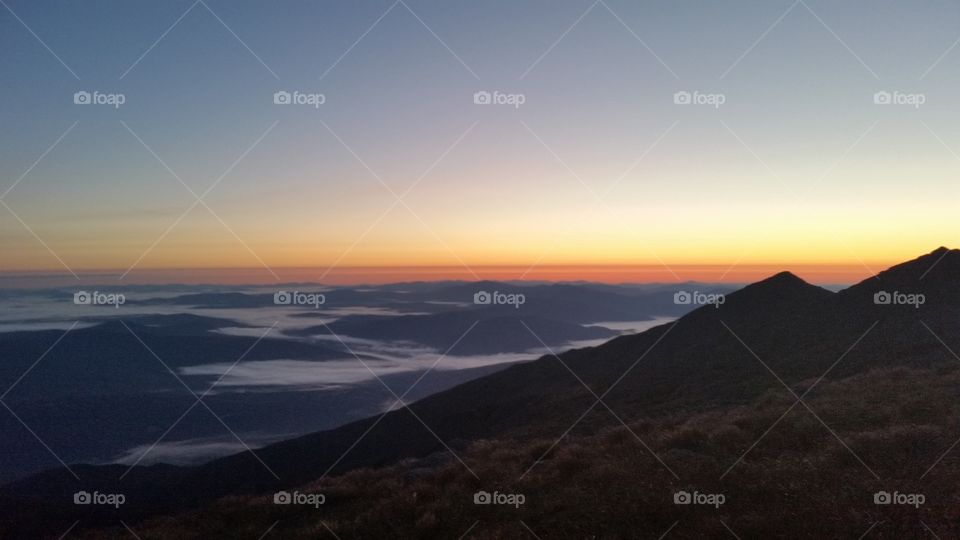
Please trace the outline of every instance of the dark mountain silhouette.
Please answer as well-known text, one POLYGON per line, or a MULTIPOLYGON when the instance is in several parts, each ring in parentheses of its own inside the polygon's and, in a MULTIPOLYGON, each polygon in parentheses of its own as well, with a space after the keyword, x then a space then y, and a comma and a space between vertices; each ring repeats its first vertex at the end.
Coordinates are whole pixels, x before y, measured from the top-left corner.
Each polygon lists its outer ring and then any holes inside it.
MULTIPOLYGON (((195 468, 134 469, 122 482, 117 480, 120 467, 79 467, 80 483, 63 470, 48 471, 3 487, 7 505, 54 504, 57 516, 70 522, 79 512, 67 504, 76 489, 127 493, 130 504, 109 517, 135 519, 152 513, 191 508, 223 496, 261 494, 305 484, 324 475, 337 475, 366 467, 392 467, 404 460, 449 451, 475 451, 481 440, 495 439, 514 449, 525 441, 593 437, 619 428, 622 420, 639 425, 649 420, 663 426, 716 414, 743 414, 783 400, 792 391, 799 395, 822 379, 832 384, 892 369, 930 370, 958 361, 947 347, 960 351, 960 336, 955 332, 959 304, 944 300, 958 297, 960 252, 939 250, 881 273, 884 284, 932 296, 920 308, 876 304, 873 297, 878 285, 871 278, 835 294, 785 272, 731 293, 720 307, 702 306, 676 321, 636 335, 618 337, 601 346, 570 351, 512 367, 421 400, 402 410, 261 448, 256 452, 229 456, 195 468)), ((760 436, 772 419, 746 419, 736 429, 751 433, 744 440, 760 436)), ((542 452, 532 451, 525 459, 535 463, 542 452)), ((810 428, 823 436, 819 423, 810 428)))

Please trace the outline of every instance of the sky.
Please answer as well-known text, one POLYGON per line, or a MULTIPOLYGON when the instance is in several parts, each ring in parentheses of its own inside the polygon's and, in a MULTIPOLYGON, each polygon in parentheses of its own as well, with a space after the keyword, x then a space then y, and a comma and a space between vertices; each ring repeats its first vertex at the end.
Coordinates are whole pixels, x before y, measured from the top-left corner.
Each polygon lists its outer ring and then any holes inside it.
POLYGON ((0 273, 57 273, 80 278, 105 274, 131 282, 203 279, 385 281, 414 278, 593 279, 604 281, 745 280, 785 268, 822 282, 852 281, 943 245, 957 248, 960 157, 959 4, 943 1, 668 1, 239 1, 96 2, 3 0, 0 15, 0 273), (77 92, 87 92, 105 104, 76 104, 77 92), (281 91, 305 103, 274 103, 281 91))

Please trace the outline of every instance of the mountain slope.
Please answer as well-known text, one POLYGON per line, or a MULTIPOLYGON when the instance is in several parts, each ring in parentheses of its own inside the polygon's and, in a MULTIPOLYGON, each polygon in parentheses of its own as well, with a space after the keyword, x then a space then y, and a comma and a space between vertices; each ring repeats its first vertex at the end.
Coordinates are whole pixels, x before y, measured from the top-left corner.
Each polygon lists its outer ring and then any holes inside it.
MULTIPOLYGON (((310 479, 364 467, 379 467, 452 449, 458 453, 476 441, 493 438, 505 441, 552 440, 566 432, 569 437, 588 437, 627 422, 706 414, 713 410, 732 410, 758 403, 771 392, 784 394, 786 385, 799 395, 821 377, 831 381, 893 366, 926 369, 956 361, 940 340, 960 351, 960 338, 954 330, 958 313, 955 303, 933 302, 911 309, 873 304, 867 281, 838 294, 807 284, 792 274, 782 273, 730 294, 720 307, 704 306, 673 322, 636 335, 620 337, 598 347, 570 351, 505 370, 422 400, 405 409, 331 430, 272 445, 257 451, 258 460, 248 453, 223 458, 203 466, 160 475, 149 469, 136 469, 120 484, 116 468, 85 468, 79 484, 62 471, 54 471, 4 487, 3 493, 11 497, 66 501, 75 489, 126 490, 133 502, 121 511, 130 517, 200 504, 223 495, 266 493, 278 488, 300 485, 310 479), (596 405, 594 394, 603 397, 603 405, 596 405), (136 486, 151 486, 141 494, 136 486), (260 459, 280 478, 275 479, 260 459)), ((932 254, 898 267, 896 275, 918 276, 918 289, 948 295, 959 286, 950 270, 960 265, 960 251, 932 254), (943 258, 937 268, 919 281, 932 256, 943 258)), ((60 510, 66 518, 76 511, 67 506, 60 510)), ((753 436, 760 436, 764 426, 754 426, 753 436)))

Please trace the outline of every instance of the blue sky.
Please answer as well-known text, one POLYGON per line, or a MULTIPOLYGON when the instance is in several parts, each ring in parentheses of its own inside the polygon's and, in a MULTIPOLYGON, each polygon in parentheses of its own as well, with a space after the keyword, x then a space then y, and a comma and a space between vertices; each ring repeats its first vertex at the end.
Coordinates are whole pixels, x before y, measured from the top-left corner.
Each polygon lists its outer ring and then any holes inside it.
POLYGON ((0 270, 244 266, 567 264, 776 262, 831 263, 893 261, 954 242, 959 151, 957 18, 960 6, 946 2, 626 2, 620 1, 408 2, 34 2, 7 0, 0 10, 1 123, 0 194, 16 182, 0 208, 0 270), (327 101, 319 108, 274 105, 277 90, 322 93, 327 101), (79 90, 124 94, 122 107, 74 105, 73 94, 79 90), (478 106, 471 101, 478 90, 524 95, 522 107, 478 106), (673 103, 677 91, 724 96, 720 108, 673 103), (874 104, 873 94, 881 91, 924 97, 922 106, 874 104), (217 184, 186 216, 195 199, 180 179, 198 194, 217 184), (33 163, 62 135, 60 142, 32 168, 33 163), (412 187, 399 204, 393 196, 412 187))

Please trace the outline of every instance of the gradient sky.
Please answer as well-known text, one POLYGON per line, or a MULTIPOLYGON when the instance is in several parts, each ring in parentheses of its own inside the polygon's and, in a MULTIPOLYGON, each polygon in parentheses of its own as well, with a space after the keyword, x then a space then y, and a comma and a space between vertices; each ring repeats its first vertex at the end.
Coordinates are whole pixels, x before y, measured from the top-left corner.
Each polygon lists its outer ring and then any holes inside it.
POLYGON ((549 268, 575 268, 564 277, 596 277, 598 267, 658 268, 657 272, 628 271, 614 281, 744 277, 729 266, 803 268, 827 281, 862 275, 944 245, 957 247, 960 198, 960 45, 960 5, 954 2, 826 1, 658 2, 586 1, 230 1, 96 2, 5 0, 0 9, 0 271, 91 272, 106 269, 136 274, 164 268, 250 268, 265 280, 278 279, 287 268, 442 267, 458 269, 509 268, 496 277, 550 277, 549 268), (76 90, 124 93, 127 102, 120 109, 72 103, 76 90), (324 93, 327 102, 319 107, 274 105, 275 90, 324 93), (474 105, 473 94, 480 90, 525 94, 522 107, 474 105), (682 90, 724 94, 722 107, 674 105, 673 94, 682 90), (922 107, 874 104, 877 91, 924 94, 922 107), (198 195, 217 184, 187 215, 195 198, 167 167, 198 195))

